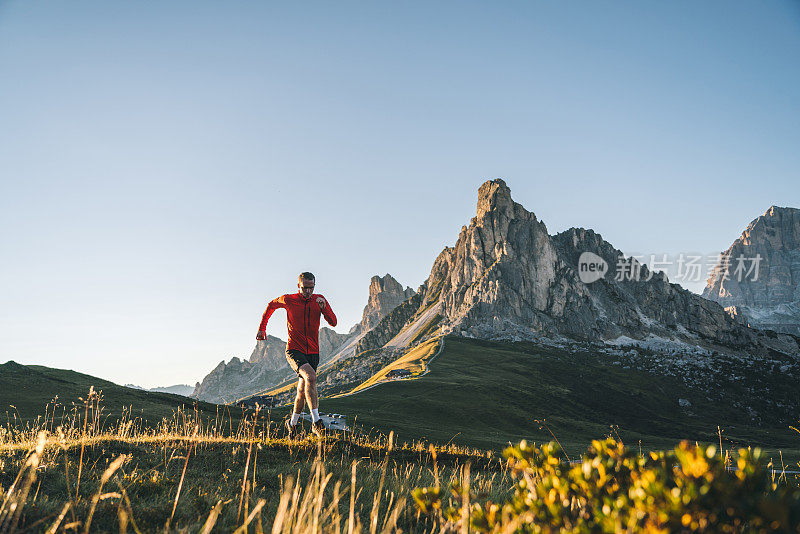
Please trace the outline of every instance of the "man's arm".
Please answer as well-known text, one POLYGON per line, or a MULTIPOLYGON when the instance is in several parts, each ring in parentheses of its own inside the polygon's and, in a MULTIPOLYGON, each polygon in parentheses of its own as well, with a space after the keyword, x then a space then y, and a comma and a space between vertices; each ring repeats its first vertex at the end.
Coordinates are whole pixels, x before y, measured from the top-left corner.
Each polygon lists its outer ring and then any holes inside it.
POLYGON ((260 323, 256 338, 258 340, 266 340, 266 328, 268 321, 271 316, 277 309, 286 307, 284 295, 270 301, 262 317, 261 323, 260 323))
POLYGON ((330 306, 326 299, 321 295, 316 299, 319 305, 323 316, 330 326, 335 327, 337 324, 337 319, 330 306))

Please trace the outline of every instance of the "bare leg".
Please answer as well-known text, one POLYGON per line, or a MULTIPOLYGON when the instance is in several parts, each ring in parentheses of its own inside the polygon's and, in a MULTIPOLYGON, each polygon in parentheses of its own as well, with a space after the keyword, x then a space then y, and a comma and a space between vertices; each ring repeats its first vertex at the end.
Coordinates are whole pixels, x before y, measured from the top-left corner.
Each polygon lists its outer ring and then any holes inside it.
POLYGON ((298 381, 297 386, 297 394, 294 403, 294 413, 300 414, 304 408, 305 402, 305 387, 304 380, 301 376, 298 381))
MULTIPOLYGON (((308 403, 309 409, 316 409, 318 406, 318 397, 317 390, 316 373, 311 365, 306 363, 299 368, 299 373, 301 377, 301 381, 304 382, 305 388, 305 399, 308 403)), ((294 405, 297 406, 297 400, 294 405)))

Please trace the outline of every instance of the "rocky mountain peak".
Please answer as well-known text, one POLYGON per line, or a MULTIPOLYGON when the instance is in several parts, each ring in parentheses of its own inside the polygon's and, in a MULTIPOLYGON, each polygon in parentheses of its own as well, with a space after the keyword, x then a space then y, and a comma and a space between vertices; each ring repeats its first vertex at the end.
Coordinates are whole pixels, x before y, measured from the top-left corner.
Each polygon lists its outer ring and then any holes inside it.
POLYGON ((375 275, 370 279, 369 294, 370 299, 377 298, 378 295, 385 292, 402 292, 403 288, 401 284, 388 273, 382 277, 375 275))
MULTIPOLYGON (((543 223, 521 205, 513 202, 508 186, 501 180, 490 180, 479 188, 477 216, 462 228, 454 247, 445 247, 435 260, 429 277, 421 287, 419 297, 409 301, 411 305, 398 307, 386 320, 395 327, 380 339, 390 339, 402 332, 411 340, 413 332, 432 332, 490 339, 536 339, 540 336, 594 341, 655 338, 677 343, 706 343, 719 347, 751 347, 754 352, 766 353, 773 349, 789 353, 798 352, 798 340, 789 336, 767 337, 753 331, 726 313, 722 307, 669 282, 664 273, 654 273, 633 258, 628 258, 592 230, 576 228, 551 236, 543 223), (579 274, 587 261, 602 268, 602 276, 584 282, 579 274), (614 271, 623 268, 622 276, 614 271)), ((781 235, 794 234, 794 215, 783 212, 779 223, 781 235)), ((796 266, 800 277, 800 261, 788 262, 796 266)))
POLYGON ((542 232, 546 233, 546 228, 542 222, 537 220, 534 214, 512 199, 510 189, 502 179, 493 179, 482 184, 478 191, 477 216, 472 219, 468 227, 463 227, 456 249, 463 245, 462 238, 466 238, 466 242, 469 248, 480 247, 480 252, 490 264, 505 255, 514 255, 516 249, 513 245, 517 238, 520 231, 529 233, 531 238, 534 234, 542 232))
POLYGON ((775 205, 771 205, 766 211, 763 215, 775 216, 779 216, 783 214, 795 214, 800 211, 800 209, 796 208, 788 207, 782 207, 775 205))
POLYGON ((487 181, 481 185, 478 192, 477 211, 477 217, 480 219, 484 218, 487 212, 497 211, 502 213, 509 217, 513 217, 514 203, 511 197, 511 190, 501 178, 487 181))
POLYGON ((472 219, 470 225, 462 228, 454 247, 445 248, 434 263, 431 274, 425 284, 427 290, 422 302, 426 306, 438 300, 442 305, 442 315, 453 325, 471 321, 479 309, 497 316, 523 316, 529 319, 547 305, 548 295, 547 290, 555 275, 555 254, 545 226, 521 205, 513 201, 510 190, 502 179, 486 181, 478 191, 477 217, 472 219))
POLYGON ((755 239, 769 242, 773 247, 796 248, 800 243, 800 209, 788 207, 781 207, 773 205, 764 212, 764 214, 753 220, 743 232, 739 240, 746 245, 752 244, 755 239))
POLYGON ((792 333, 800 334, 800 209, 773 205, 748 225, 741 235, 721 256, 709 277, 703 296, 719 303, 754 326, 792 333))
POLYGON ((382 277, 377 275, 372 277, 370 281, 368 302, 364 309, 361 324, 361 331, 365 332, 371 329, 385 316, 401 303, 415 294, 414 290, 409 287, 405 288, 395 279, 388 273, 382 277))
POLYGON ((248 361, 253 364, 260 363, 264 363, 268 369, 275 370, 285 366, 285 359, 284 354, 286 346, 286 342, 272 335, 268 335, 266 340, 258 340, 254 349, 248 361))

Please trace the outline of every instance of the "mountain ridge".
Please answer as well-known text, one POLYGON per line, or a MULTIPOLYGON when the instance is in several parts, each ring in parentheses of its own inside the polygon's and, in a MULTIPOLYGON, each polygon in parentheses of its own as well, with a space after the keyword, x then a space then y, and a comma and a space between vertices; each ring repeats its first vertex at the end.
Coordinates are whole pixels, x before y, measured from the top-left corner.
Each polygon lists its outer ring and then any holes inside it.
POLYGON ((398 348, 392 341, 401 338, 422 342, 427 337, 447 334, 491 340, 533 341, 588 340, 612 343, 651 340, 654 344, 693 345, 705 349, 766 356, 774 351, 797 356, 800 352, 800 338, 786 334, 770 334, 749 328, 746 323, 730 315, 719 305, 670 282, 665 273, 652 271, 632 257, 627 257, 593 230, 574 227, 554 235, 549 234, 544 223, 512 199, 510 189, 502 179, 486 181, 479 189, 476 214, 460 231, 454 246, 446 246, 434 260, 430 274, 414 296, 388 314, 348 353, 340 352, 333 360, 349 358, 362 351, 377 350, 384 346, 398 348), (618 268, 623 276, 608 276, 610 270, 593 282, 582 282, 579 273, 579 262, 586 252, 611 266, 618 268), (438 317, 438 324, 431 324, 432 316, 438 317))

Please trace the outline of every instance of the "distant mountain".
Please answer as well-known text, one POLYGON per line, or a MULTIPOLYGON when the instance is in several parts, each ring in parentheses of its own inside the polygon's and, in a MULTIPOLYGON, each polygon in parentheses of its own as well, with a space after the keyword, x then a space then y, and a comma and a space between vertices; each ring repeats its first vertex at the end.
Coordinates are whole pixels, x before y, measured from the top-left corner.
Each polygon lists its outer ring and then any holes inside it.
POLYGON ((266 340, 257 340, 256 345, 249 358, 249 362, 253 364, 262 363, 266 364, 270 369, 275 370, 283 367, 285 361, 284 354, 286 346, 286 342, 272 335, 268 335, 266 340))
POLYGON ((417 295, 415 291, 409 287, 404 288, 388 273, 382 277, 375 275, 370 281, 368 302, 363 311, 362 320, 351 328, 348 336, 339 346, 332 356, 324 363, 328 365, 349 358, 362 351, 366 340, 370 340, 377 336, 381 336, 386 327, 385 325, 376 329, 389 314, 401 307, 407 307, 409 302, 414 300, 417 295))
POLYGON ((124 387, 153 392, 169 393, 189 397, 193 392, 195 388, 189 385, 181 384, 163 387, 147 388, 132 384, 125 384, 124 387))
POLYGON ((286 342, 274 336, 269 335, 266 340, 257 341, 249 360, 244 360, 234 357, 228 362, 222 361, 195 387, 192 396, 201 400, 218 403, 229 403, 248 395, 262 388, 262 384, 270 384, 287 378, 291 373, 284 356, 286 342))
POLYGON ((771 206, 765 213, 751 222, 743 232, 722 255, 709 277, 703 296, 719 303, 733 316, 739 317, 753 327, 800 335, 800 209, 785 207, 771 206))
POLYGON ((150 388, 149 391, 154 392, 169 393, 189 397, 193 392, 195 388, 189 385, 185 384, 180 384, 176 385, 162 387, 150 388))

